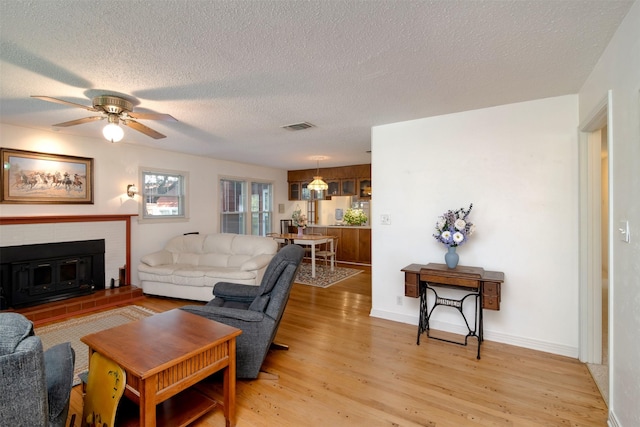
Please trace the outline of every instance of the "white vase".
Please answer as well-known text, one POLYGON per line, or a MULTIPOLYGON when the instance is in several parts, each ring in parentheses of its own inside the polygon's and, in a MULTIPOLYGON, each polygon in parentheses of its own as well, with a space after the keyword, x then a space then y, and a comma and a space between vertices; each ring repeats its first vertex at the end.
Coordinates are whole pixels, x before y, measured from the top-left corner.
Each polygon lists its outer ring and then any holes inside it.
POLYGON ((303 235, 304 229, 303 227, 298 227, 298 231, 297 235, 300 237, 304 236, 303 235))

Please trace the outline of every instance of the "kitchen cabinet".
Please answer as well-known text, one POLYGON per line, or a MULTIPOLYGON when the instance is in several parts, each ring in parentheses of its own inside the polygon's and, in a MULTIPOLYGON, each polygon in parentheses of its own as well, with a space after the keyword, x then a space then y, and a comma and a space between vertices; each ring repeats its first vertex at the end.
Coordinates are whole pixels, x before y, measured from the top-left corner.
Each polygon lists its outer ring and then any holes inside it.
POLYGON ((341 195, 341 183, 339 179, 328 179, 324 181, 328 184, 328 188, 326 191, 326 196, 337 196, 341 195))
POLYGON ((346 196, 351 196, 356 195, 356 180, 354 179, 342 179, 341 182, 341 195, 346 196))
POLYGON ((360 178, 362 179, 358 179, 358 185, 357 183, 358 193, 358 197, 362 199, 370 199, 372 194, 371 179, 369 178, 360 178))
POLYGON ((333 196, 349 196, 356 195, 356 179, 325 179, 325 181, 328 185, 328 190, 324 191, 324 196, 329 199, 333 196))
POLYGON ((289 200, 311 200, 311 191, 307 187, 310 182, 301 182, 298 181, 294 182, 289 182, 289 200))
POLYGON ((308 232, 339 237, 339 241, 337 249, 336 260, 340 262, 363 264, 371 265, 371 229, 360 227, 338 226, 325 227, 321 226, 310 226, 308 232))
POLYGON ((320 199, 333 196, 359 196, 366 199, 371 198, 371 165, 368 164, 339 167, 288 171, 287 176, 287 180, 289 184, 289 200, 303 200, 320 199), (328 190, 312 194, 312 191, 306 189, 306 185, 313 180, 318 173, 329 186, 328 190))
POLYGON ((289 200, 300 200, 301 196, 301 182, 289 182, 289 200))

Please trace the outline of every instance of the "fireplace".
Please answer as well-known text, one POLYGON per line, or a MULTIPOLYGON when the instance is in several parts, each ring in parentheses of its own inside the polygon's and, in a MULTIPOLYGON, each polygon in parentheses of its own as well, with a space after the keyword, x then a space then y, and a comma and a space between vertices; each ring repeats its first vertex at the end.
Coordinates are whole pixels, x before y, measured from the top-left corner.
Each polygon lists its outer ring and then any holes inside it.
POLYGON ((23 307, 89 294, 95 290, 105 288, 105 239, 91 240, 27 245, 4 247, 0 247, 0 309, 23 307))

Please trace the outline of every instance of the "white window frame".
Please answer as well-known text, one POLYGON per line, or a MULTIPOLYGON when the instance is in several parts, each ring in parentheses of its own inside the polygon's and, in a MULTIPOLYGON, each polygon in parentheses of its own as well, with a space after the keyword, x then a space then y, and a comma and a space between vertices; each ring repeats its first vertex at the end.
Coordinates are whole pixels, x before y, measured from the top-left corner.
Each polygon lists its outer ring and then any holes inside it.
POLYGON ((140 167, 139 192, 139 196, 142 200, 139 204, 139 222, 183 222, 189 219, 188 211, 189 179, 189 172, 148 167, 140 167), (167 215, 159 214, 148 214, 147 201, 148 194, 145 189, 145 175, 165 175, 178 177, 179 186, 178 195, 178 215, 171 214, 167 215))
POLYGON ((241 234, 251 234, 253 231, 253 217, 255 213, 259 216, 268 215, 269 219, 268 223, 265 223, 265 234, 273 231, 274 209, 274 183, 268 180, 242 177, 219 176, 218 181, 218 189, 220 193, 219 199, 220 203, 219 212, 219 226, 221 232, 232 232, 223 228, 223 216, 230 214, 224 212, 224 195, 222 189, 222 181, 230 181, 242 184, 242 202, 240 203, 242 210, 232 213, 240 215, 242 219, 241 230, 241 234), (262 184, 270 186, 269 210, 256 211, 252 211, 252 200, 251 189, 253 184, 262 184))

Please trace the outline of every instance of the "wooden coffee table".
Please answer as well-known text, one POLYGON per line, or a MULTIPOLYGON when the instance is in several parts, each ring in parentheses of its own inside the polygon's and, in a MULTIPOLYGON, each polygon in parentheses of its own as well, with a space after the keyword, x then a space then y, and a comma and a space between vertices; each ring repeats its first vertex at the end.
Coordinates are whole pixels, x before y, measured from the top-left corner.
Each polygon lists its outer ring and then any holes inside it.
POLYGON ((169 425, 176 426, 188 424, 219 404, 190 386, 223 369, 224 395, 223 408, 227 426, 235 426, 236 364, 236 337, 241 334, 241 330, 179 309, 175 309, 127 324, 82 337, 81 341, 89 346, 89 359, 94 351, 113 360, 126 371, 126 383, 125 396, 139 405, 139 426, 169 425), (171 408, 178 408, 180 419, 175 418, 171 408), (158 408, 159 417, 156 421, 156 407, 160 403, 164 409, 158 408), (164 415, 173 417, 163 422, 164 415))

